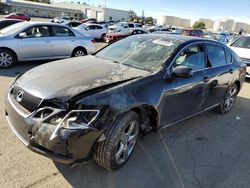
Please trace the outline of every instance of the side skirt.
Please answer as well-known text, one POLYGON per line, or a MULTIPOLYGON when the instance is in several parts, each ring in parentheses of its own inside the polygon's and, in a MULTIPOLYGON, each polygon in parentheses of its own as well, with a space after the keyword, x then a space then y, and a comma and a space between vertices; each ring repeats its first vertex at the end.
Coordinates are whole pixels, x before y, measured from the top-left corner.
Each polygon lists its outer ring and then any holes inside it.
POLYGON ((203 110, 192 115, 186 117, 180 120, 167 124, 159 128, 160 130, 163 129, 164 129, 170 126, 174 125, 183 121, 191 118, 198 115, 211 110, 220 105, 220 103, 218 103, 214 105, 203 110))

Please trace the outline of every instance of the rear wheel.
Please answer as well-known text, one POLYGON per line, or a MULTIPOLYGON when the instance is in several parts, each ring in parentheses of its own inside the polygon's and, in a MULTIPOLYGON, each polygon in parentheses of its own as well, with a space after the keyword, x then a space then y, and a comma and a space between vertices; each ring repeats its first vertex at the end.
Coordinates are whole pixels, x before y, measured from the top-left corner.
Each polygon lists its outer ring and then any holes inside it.
POLYGON ((215 110, 217 112, 223 114, 228 113, 233 107, 235 103, 238 92, 239 92, 238 87, 236 84, 233 84, 228 91, 226 95, 221 103, 215 110))
POLYGON ((116 170, 122 167, 127 161, 131 155, 138 139, 139 131, 140 128, 139 123, 139 116, 134 112, 130 111, 110 127, 109 131, 108 129, 106 140, 103 141, 97 144, 94 156, 96 162, 105 168, 111 170, 116 170))
POLYGON ((15 56, 11 51, 4 49, 0 49, 0 68, 8 68, 12 66, 13 66, 16 61, 16 57, 15 56))
POLYGON ((78 57, 87 55, 87 53, 85 49, 83 48, 78 48, 74 50, 72 56, 74 57, 78 57))
POLYGON ((106 34, 102 34, 101 39, 103 41, 105 41, 106 37, 106 34))

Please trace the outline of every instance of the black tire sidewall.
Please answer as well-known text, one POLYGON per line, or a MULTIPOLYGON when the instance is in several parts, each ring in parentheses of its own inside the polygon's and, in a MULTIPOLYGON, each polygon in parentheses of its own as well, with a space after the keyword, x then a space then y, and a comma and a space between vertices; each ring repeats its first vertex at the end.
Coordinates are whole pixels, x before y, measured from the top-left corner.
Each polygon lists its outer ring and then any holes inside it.
POLYGON ((128 121, 124 122, 123 128, 120 130, 118 139, 116 141, 114 148, 112 148, 111 159, 111 164, 112 170, 116 170, 119 169, 126 164, 126 163, 132 155, 137 144, 139 136, 140 128, 140 121, 139 117, 136 113, 132 112, 134 113, 128 114, 132 116, 130 117, 129 117, 128 121), (137 121, 139 131, 138 134, 135 145, 130 155, 129 156, 123 163, 119 164, 116 163, 115 155, 116 155, 118 144, 119 143, 122 132, 126 127, 126 125, 132 121, 135 121, 133 120, 137 121))

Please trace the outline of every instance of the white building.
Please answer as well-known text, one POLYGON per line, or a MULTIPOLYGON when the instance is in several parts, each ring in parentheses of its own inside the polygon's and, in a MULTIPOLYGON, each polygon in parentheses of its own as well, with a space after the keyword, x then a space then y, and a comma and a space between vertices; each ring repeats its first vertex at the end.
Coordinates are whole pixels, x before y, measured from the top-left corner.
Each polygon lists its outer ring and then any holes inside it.
POLYGON ((128 21, 130 12, 125 10, 109 9, 111 8, 99 7, 91 6, 84 3, 82 4, 74 3, 70 3, 64 2, 52 4, 46 4, 27 1, 21 0, 1 0, 2 4, 2 12, 8 13, 15 12, 20 12, 28 14, 32 16, 43 17, 47 17, 68 16, 72 16, 72 17, 76 16, 79 18, 95 18, 100 21, 108 20, 119 21, 128 21))
POLYGON ((233 31, 235 32, 239 32, 242 28, 245 32, 246 31, 248 30, 248 25, 245 23, 239 22, 235 22, 233 27, 233 31))
POLYGON ((157 20, 157 24, 162 25, 172 26, 183 27, 190 27, 191 23, 191 20, 187 19, 179 18, 181 17, 171 16, 160 16, 157 20))

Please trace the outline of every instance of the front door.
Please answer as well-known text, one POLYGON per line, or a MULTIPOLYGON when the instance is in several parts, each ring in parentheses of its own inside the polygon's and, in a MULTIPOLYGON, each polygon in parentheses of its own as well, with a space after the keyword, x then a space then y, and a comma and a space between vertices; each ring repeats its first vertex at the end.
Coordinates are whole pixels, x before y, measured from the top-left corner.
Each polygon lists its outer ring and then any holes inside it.
POLYGON ((31 60, 51 58, 52 56, 51 38, 49 33, 49 29, 48 26, 33 26, 29 28, 22 32, 22 36, 17 36, 18 40, 19 60, 31 60))
POLYGON ((194 114, 204 109, 204 103, 207 96, 208 90, 207 86, 203 84, 204 74, 204 70, 206 69, 205 52, 202 44, 197 44, 185 48, 177 57, 174 62, 170 67, 170 70, 174 70, 177 66, 186 66, 192 68, 192 77, 188 78, 184 78, 173 75, 172 83, 166 83, 165 85, 164 92, 161 103, 159 107, 159 110, 161 114, 161 125, 166 125, 182 119, 189 116, 194 114))

